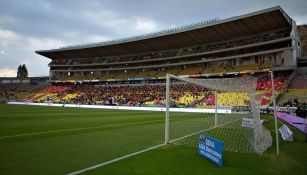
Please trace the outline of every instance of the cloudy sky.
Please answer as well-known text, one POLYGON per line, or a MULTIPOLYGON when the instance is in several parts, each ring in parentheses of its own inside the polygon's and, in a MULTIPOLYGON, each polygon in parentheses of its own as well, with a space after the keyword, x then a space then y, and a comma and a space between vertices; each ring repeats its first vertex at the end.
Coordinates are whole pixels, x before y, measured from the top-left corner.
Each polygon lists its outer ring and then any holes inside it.
POLYGON ((299 24, 307 24, 307 0, 197 0, 95 0, 0 0, 0 76, 16 76, 16 70, 19 64, 25 64, 27 65, 30 76, 48 75, 48 64, 50 60, 44 57, 35 54, 35 50, 60 48, 62 46, 82 44, 110 40, 163 30, 195 23, 216 18, 222 19, 255 11, 279 5, 299 24))

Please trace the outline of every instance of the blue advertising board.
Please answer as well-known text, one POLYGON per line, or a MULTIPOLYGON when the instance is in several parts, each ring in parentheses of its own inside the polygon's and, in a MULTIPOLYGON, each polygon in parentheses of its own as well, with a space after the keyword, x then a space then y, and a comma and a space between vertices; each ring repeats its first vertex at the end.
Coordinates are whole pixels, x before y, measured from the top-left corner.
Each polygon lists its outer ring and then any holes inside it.
POLYGON ((223 166, 223 147, 224 143, 221 141, 214 138, 208 136, 204 134, 199 134, 199 138, 198 152, 199 155, 203 156, 212 161, 217 165, 219 166, 223 166))

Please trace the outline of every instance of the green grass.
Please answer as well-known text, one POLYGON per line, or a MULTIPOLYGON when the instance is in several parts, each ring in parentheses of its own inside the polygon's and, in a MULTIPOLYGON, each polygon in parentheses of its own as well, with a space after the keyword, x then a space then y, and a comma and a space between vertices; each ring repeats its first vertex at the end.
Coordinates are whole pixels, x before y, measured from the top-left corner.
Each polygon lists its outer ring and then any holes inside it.
MULTIPOLYGON (((0 174, 65 174, 75 171, 152 146, 163 143, 164 133, 164 112, 131 111, 88 109, 9 105, 0 105, 0 174), (28 133, 42 133, 31 135, 21 135, 28 133)), ((171 145, 159 148, 85 173, 84 174, 180 174, 307 174, 307 146, 304 135, 293 128, 294 134, 294 142, 280 142, 280 156, 276 157, 275 143, 261 156, 253 154, 237 153, 225 151, 224 158, 225 166, 221 168, 217 167, 211 162, 197 155, 196 148, 183 147, 171 145)), ((262 116, 272 120, 265 125, 274 135, 274 123, 271 116, 262 116)))

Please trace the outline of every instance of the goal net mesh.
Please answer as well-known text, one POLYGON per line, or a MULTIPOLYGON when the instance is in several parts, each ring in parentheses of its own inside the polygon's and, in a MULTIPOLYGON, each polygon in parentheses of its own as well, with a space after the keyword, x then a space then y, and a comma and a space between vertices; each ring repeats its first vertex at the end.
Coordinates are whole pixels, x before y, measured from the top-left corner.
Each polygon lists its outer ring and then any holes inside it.
POLYGON ((262 124, 260 118, 260 99, 256 99, 256 86, 257 78, 253 77, 225 78, 213 79, 202 79, 178 77, 170 75, 169 83, 169 101, 167 102, 169 106, 169 118, 168 141, 165 142, 192 147, 197 147, 198 143, 198 133, 204 133, 218 139, 224 142, 224 149, 230 151, 261 154, 272 144, 272 138, 270 133, 262 124), (241 124, 246 121, 252 121, 252 125, 247 125, 241 124), (181 109, 186 107, 186 111, 181 109))

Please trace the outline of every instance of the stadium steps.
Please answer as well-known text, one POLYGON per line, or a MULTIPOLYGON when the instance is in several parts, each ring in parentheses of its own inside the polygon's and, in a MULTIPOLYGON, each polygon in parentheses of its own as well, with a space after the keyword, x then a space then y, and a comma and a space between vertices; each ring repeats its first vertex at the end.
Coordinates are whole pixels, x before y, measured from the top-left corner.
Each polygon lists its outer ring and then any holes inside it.
POLYGON ((229 69, 229 71, 238 72, 242 72, 248 70, 258 70, 259 64, 248 64, 246 65, 238 65, 229 69))
POLYGON ((307 82, 306 84, 307 80, 307 75, 302 75, 304 76, 298 76, 294 78, 290 85, 290 88, 293 89, 307 89, 307 82))
POLYGON ((283 105, 285 103, 289 100, 298 99, 299 102, 306 102, 307 100, 307 89, 303 89, 299 90, 295 89, 291 89, 286 93, 285 93, 278 103, 279 105, 283 105))

